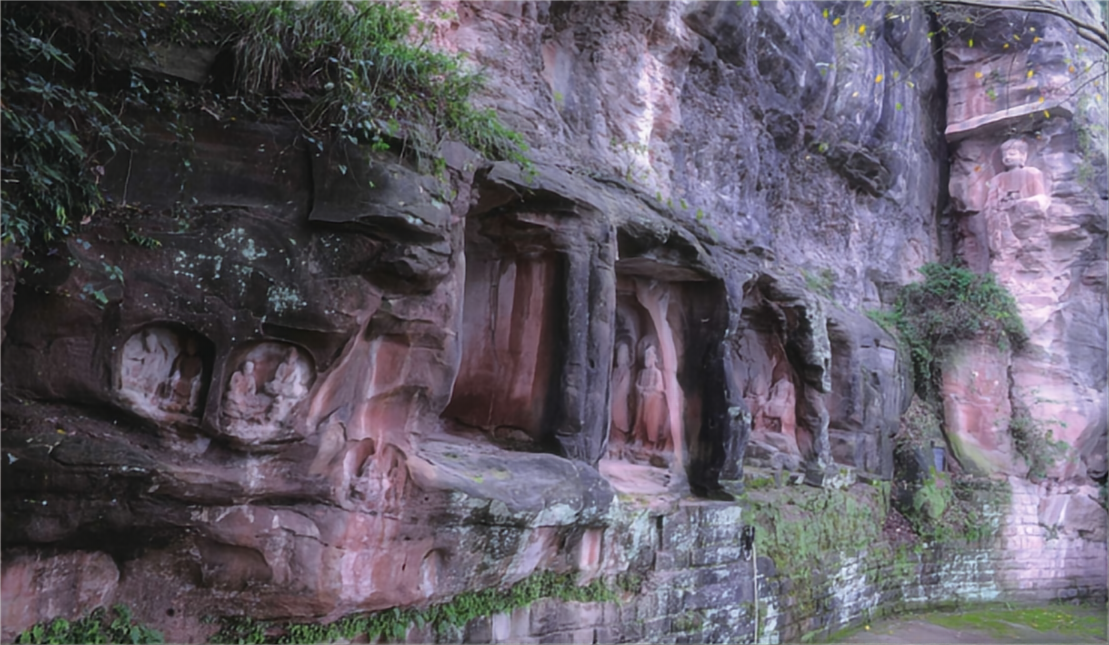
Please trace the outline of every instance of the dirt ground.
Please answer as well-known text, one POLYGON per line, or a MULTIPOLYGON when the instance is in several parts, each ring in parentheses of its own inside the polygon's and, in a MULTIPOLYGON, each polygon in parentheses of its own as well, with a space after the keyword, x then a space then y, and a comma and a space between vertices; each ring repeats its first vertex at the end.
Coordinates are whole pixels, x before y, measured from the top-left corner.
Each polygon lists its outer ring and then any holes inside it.
MULTIPOLYGON (((931 621, 950 622, 942 620, 942 615, 933 613, 876 621, 870 625, 835 641, 841 643, 956 644, 989 644, 1012 643, 1044 644, 1067 643, 1107 643, 1106 631, 1091 630, 1041 631, 1015 621, 1004 621, 1004 636, 995 629, 944 626, 931 621)), ((1077 607, 1064 610, 1082 620, 1105 625, 1106 615, 1104 608, 1090 607, 1077 607)))

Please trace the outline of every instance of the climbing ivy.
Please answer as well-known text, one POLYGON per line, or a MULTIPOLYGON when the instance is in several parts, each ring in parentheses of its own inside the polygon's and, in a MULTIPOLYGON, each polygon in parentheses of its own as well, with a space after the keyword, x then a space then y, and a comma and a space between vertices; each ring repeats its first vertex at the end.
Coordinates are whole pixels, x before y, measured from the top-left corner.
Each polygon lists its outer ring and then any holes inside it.
POLYGON ((533 575, 507 589, 494 588, 463 592, 447 602, 422 609, 406 609, 394 608, 374 613, 348 616, 330 624, 256 621, 241 617, 224 618, 220 629, 209 641, 215 643, 326 643, 364 638, 371 642, 381 638, 394 641, 403 640, 411 626, 419 628, 430 626, 439 634, 462 627, 475 618, 506 612, 529 605, 542 598, 554 598, 565 601, 592 602, 616 601, 617 594, 600 578, 585 586, 577 585, 573 574, 542 572, 533 575))

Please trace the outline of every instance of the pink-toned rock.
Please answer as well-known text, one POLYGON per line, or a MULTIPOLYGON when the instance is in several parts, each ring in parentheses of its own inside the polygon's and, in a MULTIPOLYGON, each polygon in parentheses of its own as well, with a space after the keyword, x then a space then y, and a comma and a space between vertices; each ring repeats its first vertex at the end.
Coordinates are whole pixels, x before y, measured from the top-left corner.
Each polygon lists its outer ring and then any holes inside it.
POLYGON ((105 607, 112 603, 119 579, 119 572, 111 556, 102 552, 79 551, 54 555, 37 554, 5 555, 2 566, 2 620, 4 640, 11 641, 19 633, 37 623, 54 619, 58 617, 73 620, 81 617, 97 607, 105 607))
POLYGON ((983 473, 1016 473, 1008 427, 1012 412, 1009 396, 1008 372, 1011 353, 984 339, 960 342, 948 348, 942 364, 942 378, 941 393, 943 400, 945 431, 957 458, 965 468, 983 473))

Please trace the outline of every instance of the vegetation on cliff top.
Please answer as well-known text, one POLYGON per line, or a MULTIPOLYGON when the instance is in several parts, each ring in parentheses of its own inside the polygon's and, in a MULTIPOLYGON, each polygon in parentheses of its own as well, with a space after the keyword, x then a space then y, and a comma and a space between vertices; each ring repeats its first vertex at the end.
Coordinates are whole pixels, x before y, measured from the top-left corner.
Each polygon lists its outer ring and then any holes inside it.
POLYGON ((370 2, 181 2, 7 3, 2 21, 4 64, 0 79, 2 123, 2 239, 31 249, 70 236, 86 219, 105 213, 110 204, 99 185, 110 159, 141 140, 143 119, 170 130, 186 150, 192 135, 182 116, 207 114, 220 120, 282 118, 296 120, 307 143, 322 151, 325 141, 346 141, 383 150, 393 146, 415 155, 425 171, 444 169, 435 152, 440 141, 448 138, 461 141, 484 156, 529 165, 523 138, 502 124, 493 110, 476 108, 471 101, 483 81, 459 56, 437 52, 429 46, 430 31, 412 4, 370 2), (168 63, 199 57, 205 47, 218 52, 203 82, 167 72, 168 63))
POLYGON ((920 269, 926 280, 907 285, 901 290, 892 312, 870 312, 870 317, 889 331, 896 331, 912 357, 917 392, 928 398, 934 393, 939 375, 939 364, 946 348, 956 342, 984 336, 1002 346, 1022 346, 1027 337, 1013 297, 1005 288, 998 284, 992 274, 978 274, 958 266, 929 263, 920 269))

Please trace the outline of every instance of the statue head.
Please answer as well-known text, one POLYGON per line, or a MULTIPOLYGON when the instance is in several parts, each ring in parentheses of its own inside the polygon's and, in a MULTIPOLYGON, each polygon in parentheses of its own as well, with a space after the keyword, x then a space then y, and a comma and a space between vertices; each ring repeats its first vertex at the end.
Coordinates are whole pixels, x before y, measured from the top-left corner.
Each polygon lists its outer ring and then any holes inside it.
POLYGON ((644 363, 646 368, 651 368, 656 367, 657 361, 657 354, 653 345, 648 345, 644 354, 644 363))
POLYGON ((1021 139, 1011 139, 1001 145, 1002 161, 1006 169, 1016 169, 1024 166, 1027 160, 1028 152, 1028 146, 1026 142, 1021 139))
POLYGON ((618 366, 627 366, 629 362, 629 352, 627 344, 623 343, 618 343, 616 351, 616 362, 618 366))
POLYGON ((143 345, 148 352, 153 352, 156 350, 157 340, 155 333, 150 329, 148 329, 143 332, 143 345))
POLYGON ((247 375, 252 375, 254 370, 254 365, 253 361, 246 361, 243 366, 243 373, 247 375))

